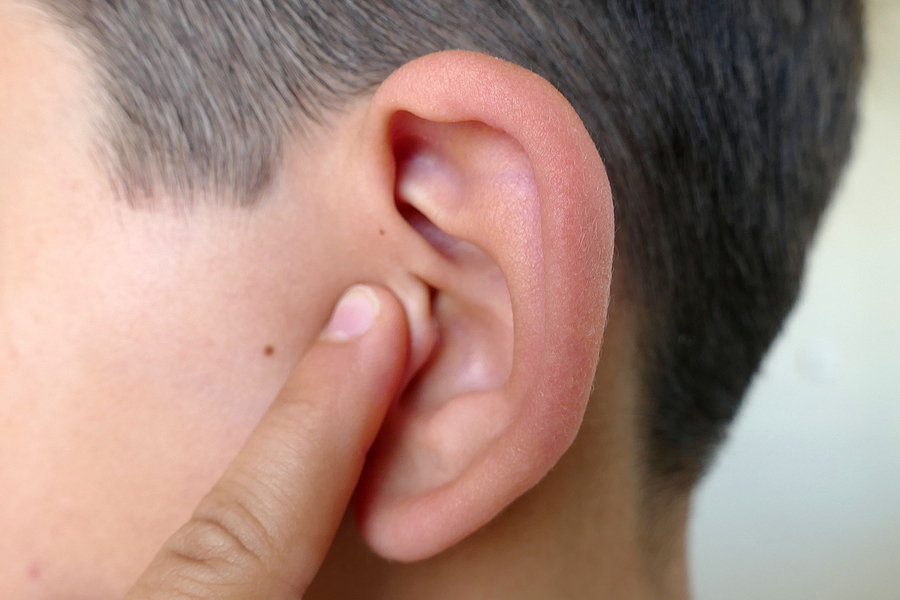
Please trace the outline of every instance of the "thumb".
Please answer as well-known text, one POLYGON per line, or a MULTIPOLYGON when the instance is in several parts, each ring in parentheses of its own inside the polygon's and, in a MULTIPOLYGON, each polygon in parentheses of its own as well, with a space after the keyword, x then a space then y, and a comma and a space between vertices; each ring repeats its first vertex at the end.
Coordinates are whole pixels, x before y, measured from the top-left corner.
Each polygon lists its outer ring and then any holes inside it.
POLYGON ((292 374, 289 381, 219 482, 201 502, 189 522, 167 542, 125 600, 270 599, 297 598, 307 589, 326 554, 360 475, 367 452, 398 389, 405 366, 408 334, 404 314, 398 301, 386 290, 356 285, 342 297, 326 329, 292 374))

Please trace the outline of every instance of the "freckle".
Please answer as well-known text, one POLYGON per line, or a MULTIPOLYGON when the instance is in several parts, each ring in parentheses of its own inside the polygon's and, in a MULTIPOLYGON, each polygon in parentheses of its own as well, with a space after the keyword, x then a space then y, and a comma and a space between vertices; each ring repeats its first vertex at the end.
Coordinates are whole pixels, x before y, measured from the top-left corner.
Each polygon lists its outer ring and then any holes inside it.
POLYGON ((41 579, 42 573, 42 569, 40 564, 36 562, 33 562, 28 565, 27 570, 27 574, 29 579, 36 581, 41 579))
POLYGON ((265 356, 270 356, 274 355, 275 351, 275 350, 274 346, 269 345, 265 347, 263 352, 265 356))

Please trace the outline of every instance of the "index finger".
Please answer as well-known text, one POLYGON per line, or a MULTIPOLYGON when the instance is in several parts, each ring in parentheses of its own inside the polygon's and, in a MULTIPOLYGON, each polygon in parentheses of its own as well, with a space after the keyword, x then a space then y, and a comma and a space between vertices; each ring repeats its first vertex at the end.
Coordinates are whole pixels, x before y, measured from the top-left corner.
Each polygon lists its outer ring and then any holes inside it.
POLYGON ((198 506, 190 521, 167 542, 125 600, 298 598, 308 586, 324 558, 359 478, 366 454, 399 387, 406 360, 407 334, 405 317, 398 301, 385 290, 355 285, 339 302, 326 334, 319 338, 292 374, 288 382, 227 471, 198 506), (367 315, 368 306, 373 310, 370 320, 367 315))

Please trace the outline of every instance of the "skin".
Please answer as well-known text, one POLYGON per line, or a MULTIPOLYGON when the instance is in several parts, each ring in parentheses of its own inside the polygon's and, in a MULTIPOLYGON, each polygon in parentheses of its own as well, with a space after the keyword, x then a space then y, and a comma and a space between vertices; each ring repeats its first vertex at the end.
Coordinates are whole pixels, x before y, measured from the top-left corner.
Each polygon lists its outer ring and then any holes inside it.
POLYGON ((654 506, 642 495, 634 346, 635 316, 613 272, 612 204, 602 162, 571 107, 548 83, 520 68, 477 54, 445 53, 416 60, 395 73, 371 96, 354 99, 325 125, 292 138, 275 184, 262 203, 250 210, 218 206, 213 197, 184 201, 161 192, 148 209, 134 210, 118 199, 96 156, 99 108, 91 65, 56 28, 12 1, 0 4, 0 455, 0 596, 20 599, 154 597, 295 597, 308 587, 305 598, 686 598, 683 551, 687 498, 679 496, 654 506), (320 334, 345 289, 369 283, 381 307, 372 329, 356 341, 321 340, 320 334), (354 492, 353 515, 343 511, 354 492))

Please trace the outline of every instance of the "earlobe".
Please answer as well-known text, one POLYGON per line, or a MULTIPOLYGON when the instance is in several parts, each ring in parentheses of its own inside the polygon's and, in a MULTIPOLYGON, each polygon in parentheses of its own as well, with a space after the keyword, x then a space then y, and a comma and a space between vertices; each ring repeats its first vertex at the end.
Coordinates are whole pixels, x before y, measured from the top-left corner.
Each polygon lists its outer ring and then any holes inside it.
POLYGON ((373 149, 373 169, 390 170, 397 212, 421 241, 428 260, 410 260, 410 270, 433 290, 432 313, 441 333, 431 355, 392 410, 369 457, 356 498, 357 525, 369 546, 386 558, 409 561, 429 557, 469 535, 542 478, 571 443, 581 422, 598 357, 609 294, 613 242, 612 205, 605 173, 592 141, 569 104, 544 79, 514 65, 476 53, 444 52, 414 60, 389 77, 374 96, 367 114, 364 137, 373 149))

